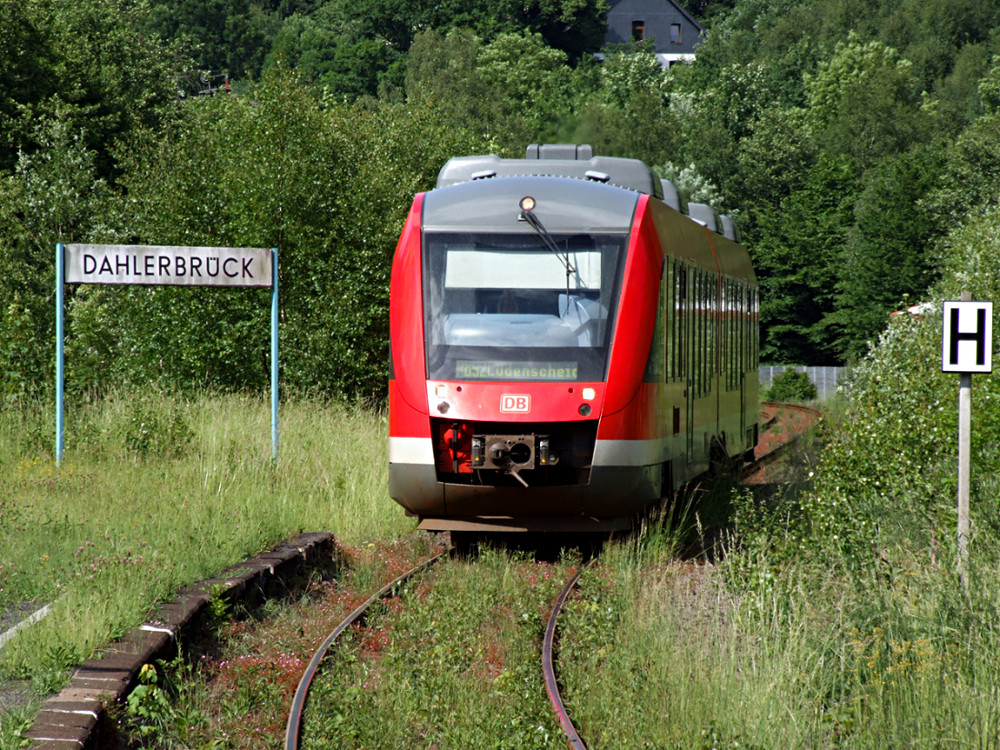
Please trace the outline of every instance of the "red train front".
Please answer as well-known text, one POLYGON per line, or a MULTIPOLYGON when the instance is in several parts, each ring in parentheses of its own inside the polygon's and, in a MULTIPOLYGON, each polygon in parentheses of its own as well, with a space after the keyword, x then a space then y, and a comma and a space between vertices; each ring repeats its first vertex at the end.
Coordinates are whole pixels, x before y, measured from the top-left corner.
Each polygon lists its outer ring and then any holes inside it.
POLYGON ((744 329, 742 375, 750 368, 755 285, 745 250, 662 203, 659 182, 640 161, 595 157, 562 147, 535 149, 533 158, 466 157, 451 160, 441 172, 436 189, 416 197, 397 247, 391 279, 390 494, 429 530, 607 530, 628 527, 634 514, 706 467, 714 450, 737 456, 753 446, 757 379, 728 377, 722 354, 744 329), (742 313, 735 304, 737 285, 746 290, 742 313), (739 393, 726 398, 726 384, 739 380, 739 393), (699 272, 706 278, 704 299, 697 298, 699 272))

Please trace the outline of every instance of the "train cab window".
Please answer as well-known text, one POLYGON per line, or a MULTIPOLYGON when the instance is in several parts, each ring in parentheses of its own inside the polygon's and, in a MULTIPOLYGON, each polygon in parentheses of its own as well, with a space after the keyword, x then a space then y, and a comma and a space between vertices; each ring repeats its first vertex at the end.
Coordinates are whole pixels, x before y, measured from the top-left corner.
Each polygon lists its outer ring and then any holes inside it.
POLYGON ((428 378, 443 380, 598 381, 604 380, 619 283, 620 261, 627 238, 622 234, 551 235, 559 252, 550 251, 534 234, 441 233, 426 233, 423 254, 424 323, 428 378))

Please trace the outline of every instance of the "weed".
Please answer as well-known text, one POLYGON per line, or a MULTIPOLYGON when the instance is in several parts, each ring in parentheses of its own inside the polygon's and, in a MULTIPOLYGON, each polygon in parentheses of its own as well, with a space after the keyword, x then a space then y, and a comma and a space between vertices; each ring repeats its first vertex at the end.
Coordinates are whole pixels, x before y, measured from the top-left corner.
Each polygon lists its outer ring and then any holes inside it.
POLYGON ((171 696, 160 684, 161 678, 155 666, 147 663, 142 666, 138 675, 139 684, 128 694, 126 713, 130 721, 132 731, 142 734, 148 734, 165 725, 172 716, 172 703, 171 696))

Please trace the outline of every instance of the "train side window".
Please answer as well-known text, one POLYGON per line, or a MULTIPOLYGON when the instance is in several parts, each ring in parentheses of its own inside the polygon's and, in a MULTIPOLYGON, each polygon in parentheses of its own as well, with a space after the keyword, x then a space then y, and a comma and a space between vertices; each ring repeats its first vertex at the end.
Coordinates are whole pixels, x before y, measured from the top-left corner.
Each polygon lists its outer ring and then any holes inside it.
POLYGON ((708 308, 706 275, 703 270, 699 270, 699 346, 698 350, 699 362, 699 391, 702 396, 708 391, 706 385, 709 356, 707 347, 708 319, 708 308))
POLYGON ((753 369, 751 365, 752 360, 750 355, 751 339, 753 327, 753 323, 751 301, 751 290, 748 286, 744 285, 742 292, 742 300, 743 308, 742 315, 743 323, 741 347, 741 364, 743 373, 750 373, 753 369))
POLYGON ((712 368, 712 351, 711 334, 712 320, 710 279, 708 273, 703 270, 702 278, 702 394, 706 395, 709 391, 709 385, 712 368))
POLYGON ((707 322, 708 356, 709 360, 707 372, 706 391, 710 390, 713 382, 719 374, 718 350, 719 342, 719 284, 718 277, 714 275, 710 276, 706 275, 706 291, 708 299, 707 311, 708 315, 707 322))
POLYGON ((676 376, 682 379, 687 377, 687 366, 688 356, 686 347, 688 339, 686 334, 689 323, 687 314, 688 304, 688 276, 686 267, 678 262, 676 278, 676 321, 675 332, 676 376))
POLYGON ((705 381, 705 389, 706 393, 712 389, 712 383, 719 374, 719 276, 711 275, 705 274, 705 293, 708 298, 708 317, 706 321, 708 324, 705 328, 705 336, 708 340, 708 360, 707 377, 705 381))
POLYGON ((705 379, 706 349, 705 336, 706 330, 705 319, 706 315, 705 280, 704 272, 698 268, 696 279, 697 285, 696 302, 697 310, 696 321, 697 331, 695 355, 697 359, 697 393, 702 396, 705 392, 705 379))
POLYGON ((751 352, 750 366, 755 369, 757 368, 759 359, 759 305, 758 290, 755 288, 751 290, 751 339, 752 343, 751 352))
POLYGON ((741 352, 741 345, 743 326, 743 286, 741 282, 733 281, 731 286, 733 295, 732 306, 732 346, 733 368, 733 389, 739 388, 742 378, 743 370, 741 352))
POLYGON ((669 382, 675 377, 674 358, 675 347, 674 340, 675 319, 674 280, 675 272, 673 258, 667 258, 663 284, 663 295, 665 299, 665 342, 666 346, 665 357, 666 361, 665 380, 669 382))
POLYGON ((699 331, 698 345, 699 369, 699 394, 703 396, 706 392, 706 372, 708 360, 708 353, 706 344, 707 334, 707 292, 705 275, 703 270, 699 269, 698 319, 699 331))
POLYGON ((736 363, 732 360, 736 352, 733 343, 733 334, 736 328, 733 318, 733 279, 722 279, 722 307, 724 339, 724 361, 722 365, 725 371, 726 385, 726 390, 733 391, 733 373, 736 369, 736 363))
POLYGON ((736 381, 735 385, 739 387, 743 379, 742 377, 745 371, 741 353, 744 328, 744 285, 740 282, 736 282, 734 287, 736 296, 734 302, 735 306, 734 325, 734 355, 736 362, 736 381))
POLYGON ((693 269, 691 275, 691 302, 690 306, 691 326, 691 336, 690 355, 691 359, 689 367, 691 373, 692 387, 692 395, 700 395, 700 365, 702 360, 700 354, 700 273, 699 269, 693 269))
POLYGON ((739 334, 742 323, 739 308, 739 281, 730 280, 730 334, 731 338, 730 345, 732 389, 738 388, 741 374, 739 355, 739 334))

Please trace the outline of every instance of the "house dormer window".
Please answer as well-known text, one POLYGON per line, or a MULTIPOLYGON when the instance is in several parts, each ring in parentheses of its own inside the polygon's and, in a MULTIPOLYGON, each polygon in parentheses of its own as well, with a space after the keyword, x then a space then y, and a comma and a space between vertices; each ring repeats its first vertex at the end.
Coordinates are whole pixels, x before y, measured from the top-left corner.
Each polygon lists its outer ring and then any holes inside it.
MULTIPOLYGON (((681 44, 682 42, 681 24, 674 23, 670 25, 670 42, 673 44, 681 44)), ((634 29, 634 23, 633 26, 634 29)))
POLYGON ((645 40, 645 22, 642 20, 632 21, 632 39, 637 42, 645 40))

